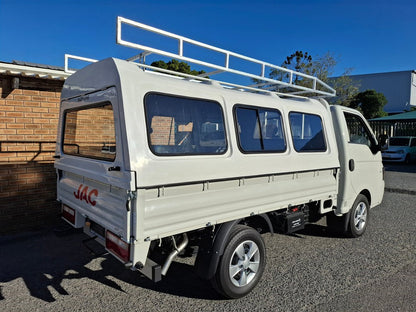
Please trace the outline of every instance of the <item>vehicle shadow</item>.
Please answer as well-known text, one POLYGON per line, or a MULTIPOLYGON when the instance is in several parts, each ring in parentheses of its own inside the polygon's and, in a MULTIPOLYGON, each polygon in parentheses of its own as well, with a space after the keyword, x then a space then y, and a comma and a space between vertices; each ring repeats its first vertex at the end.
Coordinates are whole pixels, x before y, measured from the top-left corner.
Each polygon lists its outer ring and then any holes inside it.
MULTIPOLYGON (((173 262, 166 277, 162 278, 162 281, 155 283, 150 280, 138 272, 127 270, 115 259, 111 256, 108 255, 105 260, 101 263, 103 274, 108 274, 110 271, 112 276, 124 282, 138 287, 172 295, 197 299, 216 300, 224 299, 213 290, 208 281, 203 280, 198 277, 193 270, 193 266, 185 263, 173 262)), ((87 272, 88 277, 92 276, 87 272)), ((82 277, 83 272, 80 272, 82 277)))
POLYGON ((416 163, 414 162, 410 164, 403 164, 399 163, 387 162, 384 161, 383 164, 385 168, 386 171, 396 172, 411 173, 416 173, 416 163))
POLYGON ((69 295, 68 291, 62 286, 62 282, 66 280, 88 278, 121 292, 126 292, 123 288, 124 283, 155 291, 184 297, 204 299, 222 299, 210 286, 209 282, 201 280, 193 271, 193 266, 184 263, 174 262, 169 270, 167 277, 158 283, 154 283, 139 273, 127 269, 111 255, 100 256, 100 270, 89 269, 89 263, 95 258, 81 242, 88 236, 78 231, 69 231, 65 234, 55 235, 52 230, 20 237, 0 238, 0 301, 7 299, 6 295, 8 284, 17 279, 22 279, 26 286, 31 296, 47 302, 55 302, 57 295, 51 293, 50 289, 54 289, 60 296, 69 295))
POLYGON ((294 236, 299 238, 303 238, 303 236, 301 235, 308 236, 318 237, 329 238, 338 238, 342 239, 347 238, 345 234, 341 232, 337 232, 330 230, 327 226, 318 224, 307 224, 304 229, 289 235, 294 236))
MULTIPOLYGON (((9 283, 17 279, 22 279, 31 296, 47 302, 53 302, 57 300, 57 296, 65 296, 70 294, 62 285, 64 281, 86 278, 100 283, 115 290, 123 293, 127 292, 125 284, 162 293, 183 297, 211 300, 223 300, 223 298, 214 291, 209 282, 199 278, 194 271, 192 265, 181 261, 173 262, 166 277, 158 283, 154 283, 140 273, 127 269, 111 255, 107 254, 99 256, 99 264, 94 264, 92 269, 90 264, 97 256, 93 255, 88 248, 83 245, 82 241, 89 238, 80 231, 71 229, 62 231, 62 224, 54 230, 26 234, 22 237, 11 236, 6 239, 0 237, 0 301, 7 299, 6 291, 9 283), (50 290, 55 290, 54 295, 50 290)), ((304 236, 334 237, 345 238, 328 230, 326 226, 315 224, 310 224, 303 230, 291 235, 300 238, 304 236)), ((102 247, 98 245, 91 248, 98 252, 103 251, 102 247)))

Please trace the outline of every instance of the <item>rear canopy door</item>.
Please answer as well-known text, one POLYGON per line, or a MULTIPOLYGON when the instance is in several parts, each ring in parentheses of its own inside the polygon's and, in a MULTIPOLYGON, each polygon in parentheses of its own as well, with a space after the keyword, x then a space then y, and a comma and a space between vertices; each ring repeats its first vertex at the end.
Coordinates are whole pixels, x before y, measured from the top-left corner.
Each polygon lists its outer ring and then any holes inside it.
POLYGON ((130 238, 130 220, 129 201, 131 197, 131 192, 136 189, 134 172, 129 171, 127 157, 123 154, 122 131, 116 88, 112 87, 105 90, 67 100, 62 101, 61 108, 60 128, 58 136, 57 154, 59 158, 54 162, 58 172, 58 200, 75 209, 83 215, 124 238, 130 238))

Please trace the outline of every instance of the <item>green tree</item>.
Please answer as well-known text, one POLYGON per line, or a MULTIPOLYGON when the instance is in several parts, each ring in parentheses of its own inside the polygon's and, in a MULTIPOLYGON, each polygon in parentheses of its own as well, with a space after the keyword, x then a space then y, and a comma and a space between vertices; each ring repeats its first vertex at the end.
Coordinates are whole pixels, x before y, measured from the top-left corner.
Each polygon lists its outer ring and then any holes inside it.
POLYGON ((341 105, 349 107, 351 106, 351 103, 356 95, 357 95, 359 91, 360 83, 351 79, 350 76, 352 69, 346 69, 342 75, 338 77, 334 78, 329 78, 324 81, 333 87, 336 91, 336 96, 327 100, 331 104, 341 105))
MULTIPOLYGON (((297 51, 296 52, 287 57, 281 66, 282 67, 293 70, 299 72, 311 75, 311 71, 313 66, 312 60, 312 56, 307 53, 309 52, 297 51)), ((290 76, 284 72, 277 69, 272 69, 269 74, 269 77, 275 79, 282 79, 283 77, 287 78, 290 76)), ((297 84, 301 83, 302 78, 296 75, 294 78, 294 83, 297 84)))
POLYGON ((333 71, 336 65, 337 65, 337 61, 335 57, 329 52, 328 52, 322 56, 318 56, 317 59, 312 62, 312 64, 311 75, 312 75, 325 82, 329 82, 329 77, 333 75, 333 71))
POLYGON ((387 104, 387 100, 383 94, 379 93, 374 90, 366 90, 366 91, 358 93, 351 102, 350 108, 351 107, 361 111, 365 118, 369 119, 386 116, 388 114, 383 111, 383 107, 387 104))
MULTIPOLYGON (((359 83, 352 80, 349 76, 351 69, 346 69, 342 75, 335 78, 330 78, 333 74, 334 69, 337 64, 337 60, 334 55, 328 52, 322 56, 318 56, 315 61, 308 52, 297 51, 289 56, 287 56, 281 67, 287 68, 296 71, 316 77, 325 83, 331 86, 336 90, 337 96, 333 98, 328 98, 328 101, 332 104, 339 104, 349 106, 352 100, 359 90, 359 83)), ((312 87, 312 80, 295 75, 293 82, 297 85, 308 87, 312 87)), ((269 78, 278 79, 288 78, 288 75, 278 70, 274 69, 270 71, 269 78)))
POLYGON ((196 76, 205 73, 205 71, 201 70, 202 71, 192 70, 189 64, 185 62, 173 59, 167 63, 161 60, 153 62, 151 65, 152 66, 168 70, 170 70, 178 72, 196 76))
POLYGON ((313 63, 311 74, 332 87, 336 90, 336 96, 331 98, 327 99, 330 104, 335 104, 339 105, 350 106, 351 102, 355 96, 359 91, 360 84, 356 81, 353 81, 350 77, 350 73, 352 72, 352 68, 345 69, 342 75, 338 77, 332 77, 334 69, 338 62, 335 56, 329 52, 328 52, 322 56, 318 56, 316 60, 313 63))

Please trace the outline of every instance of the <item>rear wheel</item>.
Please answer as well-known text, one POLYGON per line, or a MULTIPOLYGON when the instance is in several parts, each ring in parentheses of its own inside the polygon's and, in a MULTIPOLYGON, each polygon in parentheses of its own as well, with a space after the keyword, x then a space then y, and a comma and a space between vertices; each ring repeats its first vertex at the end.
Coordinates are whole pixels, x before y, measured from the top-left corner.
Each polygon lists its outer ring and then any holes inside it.
POLYGON ((369 218, 369 212, 370 206, 367 197, 361 194, 359 194, 356 199, 351 210, 350 215, 349 226, 348 224, 347 234, 352 237, 358 237, 364 234, 368 224, 369 218))
POLYGON ((230 238, 228 243, 221 258, 215 275, 211 281, 215 289, 227 298, 239 298, 244 296, 250 292, 258 283, 263 273, 265 266, 265 247, 264 242, 260 234, 252 228, 242 225, 236 225, 230 234, 230 238))

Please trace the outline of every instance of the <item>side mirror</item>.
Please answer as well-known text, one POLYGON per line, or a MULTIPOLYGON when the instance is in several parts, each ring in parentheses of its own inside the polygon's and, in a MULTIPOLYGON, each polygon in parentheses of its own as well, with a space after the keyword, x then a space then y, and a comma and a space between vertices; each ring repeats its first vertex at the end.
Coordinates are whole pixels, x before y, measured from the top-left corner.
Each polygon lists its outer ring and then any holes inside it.
POLYGON ((380 150, 380 151, 385 150, 387 149, 387 145, 386 147, 388 137, 386 137, 388 136, 383 134, 381 135, 380 135, 378 139, 378 143, 380 150))

